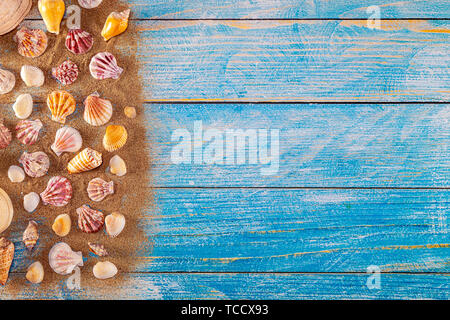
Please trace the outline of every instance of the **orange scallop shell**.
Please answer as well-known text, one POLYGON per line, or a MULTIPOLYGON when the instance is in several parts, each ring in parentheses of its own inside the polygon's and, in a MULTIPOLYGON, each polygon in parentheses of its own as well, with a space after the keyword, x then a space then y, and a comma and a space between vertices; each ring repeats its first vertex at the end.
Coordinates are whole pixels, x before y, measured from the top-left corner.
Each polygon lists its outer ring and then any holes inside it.
POLYGON ((52 116, 52 120, 60 123, 64 124, 66 120, 66 117, 73 113, 76 108, 76 104, 75 100, 71 94, 67 92, 62 90, 57 90, 59 91, 54 91, 48 95, 47 100, 47 105, 51 112, 52 116))

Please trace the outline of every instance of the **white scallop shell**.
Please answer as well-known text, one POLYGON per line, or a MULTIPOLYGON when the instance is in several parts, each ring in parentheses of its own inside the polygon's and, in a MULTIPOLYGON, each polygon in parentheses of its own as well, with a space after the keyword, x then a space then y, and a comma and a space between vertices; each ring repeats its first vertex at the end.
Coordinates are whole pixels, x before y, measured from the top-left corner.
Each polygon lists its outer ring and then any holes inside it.
POLYGON ((63 242, 61 242, 54 245, 51 249, 49 253, 49 262, 50 266, 57 274, 66 275, 71 274, 75 267, 79 266, 83 266, 83 258, 81 252, 74 252, 68 244, 63 242))
POLYGON ((50 166, 50 160, 46 153, 40 151, 29 153, 25 151, 19 159, 19 163, 23 166, 24 170, 28 176, 35 178, 36 177, 42 177, 47 173, 50 166))
POLYGON ((51 145, 51 149, 52 149, 58 157, 64 152, 76 152, 81 149, 82 143, 82 138, 78 130, 68 126, 65 126, 57 130, 54 143, 51 145))
POLYGON ((0 95, 3 94, 9 93, 14 88, 15 84, 15 78, 14 74, 7 70, 1 69, 0 70, 0 95))

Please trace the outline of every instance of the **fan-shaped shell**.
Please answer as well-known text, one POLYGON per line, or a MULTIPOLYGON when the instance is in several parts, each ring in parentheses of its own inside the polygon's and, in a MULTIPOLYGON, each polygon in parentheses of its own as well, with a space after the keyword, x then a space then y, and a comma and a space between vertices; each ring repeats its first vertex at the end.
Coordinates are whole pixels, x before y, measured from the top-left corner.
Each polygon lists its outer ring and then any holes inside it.
POLYGON ((105 41, 107 41, 113 37, 118 35, 122 33, 127 29, 128 25, 128 19, 130 14, 130 10, 128 9, 121 12, 112 12, 107 18, 103 28, 101 34, 105 41))
POLYGON ((110 78, 114 79, 118 79, 123 71, 117 64, 116 58, 112 54, 108 52, 101 52, 92 57, 89 67, 91 75, 96 79, 101 80, 110 78))
POLYGON ((61 275, 66 275, 71 274, 75 267, 79 266, 83 266, 83 258, 81 252, 74 252, 68 244, 63 242, 55 244, 51 249, 49 253, 49 263, 54 272, 61 275))
POLYGON ((0 95, 8 93, 13 90, 13 89, 15 85, 15 77, 13 73, 7 70, 3 69, 0 68, 0 95))
POLYGON ((124 126, 118 125, 109 125, 106 129, 106 131, 103 140, 103 145, 106 150, 110 152, 117 150, 124 146, 127 140, 128 134, 127 135, 127 131, 124 126))
POLYGON ((105 245, 99 244, 88 242, 89 250, 96 255, 100 256, 101 257, 109 255, 107 251, 104 246, 105 245))
POLYGON ((18 50, 19 54, 25 57, 32 58, 38 57, 42 55, 45 51, 48 44, 48 40, 47 36, 43 30, 37 29, 30 29, 26 27, 22 27, 15 35, 15 40, 18 44, 18 50))
POLYGON ((114 183, 113 181, 107 182, 104 180, 100 178, 93 178, 89 183, 87 188, 87 192, 89 197, 92 201, 94 201, 98 202, 104 199, 106 196, 114 193, 114 183))
POLYGON ((19 162, 23 167, 26 174, 31 177, 41 177, 45 175, 48 171, 50 164, 49 158, 46 153, 40 151, 32 153, 25 152, 20 156, 19 162))
POLYGON ((91 125, 96 126, 100 126, 105 124, 111 119, 113 111, 112 105, 110 101, 99 97, 98 93, 93 93, 86 98, 84 102, 85 108, 83 116, 84 120, 91 125))
POLYGON ((79 5, 84 8, 86 9, 90 9, 98 7, 102 2, 102 0, 78 0, 79 5))
POLYGON ((22 240, 28 250, 30 251, 33 249, 37 242, 39 238, 38 227, 37 223, 35 221, 31 220, 28 225, 23 234, 23 236, 22 240))
POLYGON ((80 173, 86 171, 92 170, 100 166, 102 162, 102 155, 101 153, 90 148, 85 148, 70 161, 67 166, 69 173, 73 174, 74 173, 80 173))
POLYGON ((60 176, 55 176, 49 180, 46 188, 40 195, 44 205, 48 205, 48 204, 59 207, 64 206, 68 204, 72 196, 72 187, 70 182, 67 178, 60 176))
POLYGON ((81 29, 69 29, 66 39, 65 44, 67 49, 71 52, 75 54, 84 54, 88 52, 92 48, 93 44, 93 38, 91 34, 81 29))
POLYGON ((39 133, 43 126, 42 122, 38 119, 34 120, 22 120, 17 124, 15 129, 16 131, 16 136, 19 141, 23 144, 30 145, 34 144, 38 139, 39 133))
POLYGON ((62 90, 54 91, 48 95, 47 100, 47 105, 51 112, 52 116, 52 120, 60 123, 64 124, 66 120, 66 117, 70 115, 74 112, 76 108, 76 104, 75 100, 71 94, 62 90))
POLYGON ((10 143, 12 139, 12 136, 10 131, 3 123, 3 119, 0 119, 0 149, 3 149, 7 147, 10 143))
POLYGON ((63 85, 69 85, 73 83, 78 78, 79 70, 77 65, 73 62, 69 60, 65 60, 61 65, 57 67, 52 69, 52 76, 56 79, 63 85))
POLYGON ((7 281, 9 272, 14 256, 14 244, 10 241, 7 239, 1 236, 0 241, 0 285, 5 285, 7 281))
POLYGON ((0 234, 8 228, 12 220, 14 213, 14 211, 12 203, 10 198, 6 192, 2 189, 0 187, 0 234))
POLYGON ((11 31, 19 25, 23 20, 29 12, 32 6, 32 0, 9 0, 8 2, 1 6, 0 11, 0 22, 1 20, 0 29, 0 35, 3 35, 11 31))
POLYGON ((77 152, 81 148, 82 144, 82 138, 78 130, 68 126, 65 126, 57 130, 54 142, 51 146, 51 150, 52 149, 58 157, 64 152, 77 152))
POLYGON ((78 215, 78 225, 81 231, 88 233, 94 233, 99 231, 103 227, 104 223, 104 216, 102 212, 95 210, 91 208, 87 205, 84 205, 79 208, 76 211, 78 215))

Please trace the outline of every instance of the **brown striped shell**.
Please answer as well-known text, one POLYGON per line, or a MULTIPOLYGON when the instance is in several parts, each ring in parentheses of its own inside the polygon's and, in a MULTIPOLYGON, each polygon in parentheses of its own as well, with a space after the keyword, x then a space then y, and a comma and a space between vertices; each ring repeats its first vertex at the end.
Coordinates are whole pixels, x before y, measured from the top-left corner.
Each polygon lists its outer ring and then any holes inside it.
POLYGON ((36 244, 39 238, 38 227, 37 223, 35 221, 31 220, 23 234, 23 238, 22 240, 25 245, 25 246, 29 251, 33 251, 32 250, 36 244))

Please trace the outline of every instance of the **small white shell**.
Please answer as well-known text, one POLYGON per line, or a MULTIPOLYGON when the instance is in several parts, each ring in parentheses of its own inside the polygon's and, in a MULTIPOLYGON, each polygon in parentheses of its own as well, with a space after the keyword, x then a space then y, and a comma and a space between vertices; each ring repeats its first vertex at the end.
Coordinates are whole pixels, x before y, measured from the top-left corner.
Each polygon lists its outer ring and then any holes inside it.
POLYGON ((103 0, 78 0, 79 5, 84 8, 87 9, 92 9, 97 7, 101 4, 103 0))
POLYGON ((40 196, 35 192, 30 192, 24 196, 23 202, 24 208, 26 211, 30 213, 34 211, 38 206, 40 202, 40 196))
POLYGON ((118 176, 122 176, 126 174, 127 172, 127 170, 125 162, 120 156, 116 155, 110 159, 109 165, 110 167, 110 172, 118 176))
POLYGON ((16 183, 22 182, 25 178, 25 174, 24 170, 20 167, 15 165, 13 165, 9 167, 8 172, 8 178, 9 178, 11 182, 16 183))
POLYGON ((119 235, 123 230, 125 226, 126 221, 125 216, 117 212, 113 212, 105 218, 105 223, 106 231, 111 237, 115 237, 119 235))
POLYGON ((26 275, 26 279, 32 283, 37 284, 42 282, 44 277, 44 269, 42 264, 38 261, 35 262, 29 266, 26 275))
POLYGON ((108 261, 103 261, 105 262, 98 262, 93 268, 93 273, 96 278, 102 280, 114 277, 117 274, 118 270, 116 266, 112 263, 108 261))
POLYGON ((36 67, 28 65, 24 65, 21 69, 20 75, 25 84, 29 87, 39 87, 43 85, 45 80, 45 78, 44 74, 42 70, 36 67))
POLYGON ((33 100, 30 94, 22 94, 17 97, 17 98, 15 102, 12 107, 15 113, 15 116, 20 119, 25 119, 29 117, 31 115, 33 107, 33 100))

